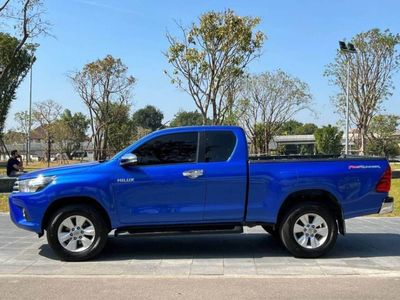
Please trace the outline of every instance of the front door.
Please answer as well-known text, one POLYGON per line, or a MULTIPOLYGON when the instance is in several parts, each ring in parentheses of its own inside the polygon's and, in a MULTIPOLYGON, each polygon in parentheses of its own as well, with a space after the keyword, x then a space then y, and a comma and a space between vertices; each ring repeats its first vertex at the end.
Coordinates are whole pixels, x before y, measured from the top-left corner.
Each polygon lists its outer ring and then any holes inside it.
POLYGON ((128 167, 120 167, 118 174, 119 180, 116 186, 115 194, 120 222, 129 225, 148 225, 190 223, 202 222, 205 198, 205 181, 202 172, 198 167, 198 146, 199 136, 198 132, 183 132, 181 133, 169 134, 158 136, 135 149, 133 153, 138 156, 138 165, 128 167))

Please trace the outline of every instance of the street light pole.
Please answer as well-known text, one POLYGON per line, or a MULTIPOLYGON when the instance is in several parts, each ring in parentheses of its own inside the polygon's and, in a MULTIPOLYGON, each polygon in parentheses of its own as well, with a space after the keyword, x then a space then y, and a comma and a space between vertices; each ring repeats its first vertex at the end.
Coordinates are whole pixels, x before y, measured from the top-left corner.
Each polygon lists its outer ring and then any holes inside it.
POLYGON ((29 112, 28 125, 28 129, 27 140, 28 138, 27 145, 27 156, 26 161, 28 166, 29 160, 30 162, 31 143, 31 134, 32 116, 32 89, 33 71, 33 62, 32 62, 30 70, 30 86, 29 105, 29 112))
POLYGON ((345 145, 345 154, 348 155, 349 153, 349 93, 350 75, 350 59, 347 59, 347 77, 346 96, 346 126, 345 145))
POLYGON ((346 43, 342 41, 339 41, 339 45, 340 49, 344 54, 345 52, 347 63, 347 70, 346 91, 346 123, 345 128, 346 126, 345 133, 345 155, 349 155, 349 96, 350 74, 350 61, 351 57, 350 56, 351 54, 355 54, 357 52, 353 44, 349 43, 348 42, 346 46, 346 43))

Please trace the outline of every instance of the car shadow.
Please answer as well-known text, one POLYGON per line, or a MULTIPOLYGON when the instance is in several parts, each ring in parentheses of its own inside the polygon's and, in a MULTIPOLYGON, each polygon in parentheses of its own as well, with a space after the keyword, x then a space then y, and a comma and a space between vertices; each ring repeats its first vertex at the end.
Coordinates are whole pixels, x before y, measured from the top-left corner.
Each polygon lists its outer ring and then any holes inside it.
MULTIPOLYGON (((249 233, 238 235, 233 234, 203 235, 187 235, 122 238, 110 237, 104 250, 95 260, 98 261, 117 261, 130 259, 145 260, 172 259, 203 258, 243 258, 282 257, 287 257, 291 256, 280 242, 268 234, 261 234, 249 233)), ((349 233, 344 236, 339 236, 336 244, 332 251, 325 256, 327 258, 344 258, 400 256, 400 234, 376 233, 349 233)), ((48 245, 45 244, 40 247, 39 252, 40 255, 50 259, 58 259, 48 245)))

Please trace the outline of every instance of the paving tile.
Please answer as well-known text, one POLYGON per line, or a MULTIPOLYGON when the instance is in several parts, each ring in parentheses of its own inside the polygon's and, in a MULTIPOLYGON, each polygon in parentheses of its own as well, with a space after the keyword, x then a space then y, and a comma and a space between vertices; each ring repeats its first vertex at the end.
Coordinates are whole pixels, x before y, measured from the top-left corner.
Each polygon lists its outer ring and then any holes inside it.
POLYGON ((310 275, 324 275, 323 271, 322 271, 321 267, 317 266, 301 266, 275 265, 263 264, 260 264, 256 265, 258 275, 299 275, 303 276, 310 275))
POLYGON ((188 276, 190 273, 192 260, 182 261, 167 261, 163 260, 159 266, 157 270, 157 275, 165 275, 184 276, 188 276))
POLYGON ((121 275, 124 273, 127 266, 108 264, 91 264, 79 262, 80 263, 71 263, 65 264, 61 267, 62 269, 62 274, 67 275, 121 275))
POLYGON ((33 264, 22 270, 20 274, 29 275, 60 275, 65 274, 64 269, 62 265, 54 265, 48 266, 50 265, 37 264, 33 264))
POLYGON ((253 275, 257 275, 257 270, 255 265, 238 265, 232 264, 234 265, 224 265, 224 275, 236 276, 249 275, 247 276, 253 275))
POLYGON ((360 274, 357 269, 352 268, 348 266, 321 266, 320 268, 325 275, 358 275, 360 274))
POLYGON ((158 269, 159 269, 161 262, 153 261, 155 262, 139 262, 128 264, 126 268, 124 270, 124 274, 131 275, 156 275, 158 269))
POLYGON ((223 275, 224 273, 224 268, 223 259, 193 259, 191 266, 190 274, 193 275, 223 275))
POLYGON ((0 274, 6 274, 10 275, 14 274, 18 274, 26 268, 27 268, 27 265, 23 265, 7 264, 1 264, 0 267, 0 274))

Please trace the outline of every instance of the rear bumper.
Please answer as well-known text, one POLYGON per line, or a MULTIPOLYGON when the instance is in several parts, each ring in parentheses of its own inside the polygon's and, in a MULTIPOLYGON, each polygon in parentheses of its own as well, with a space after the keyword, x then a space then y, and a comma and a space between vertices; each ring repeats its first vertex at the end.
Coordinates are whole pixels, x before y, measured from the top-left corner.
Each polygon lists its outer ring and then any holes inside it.
POLYGON ((394 206, 394 198, 392 197, 386 197, 383 202, 382 201, 381 207, 379 211, 379 214, 384 214, 393 212, 394 206))

